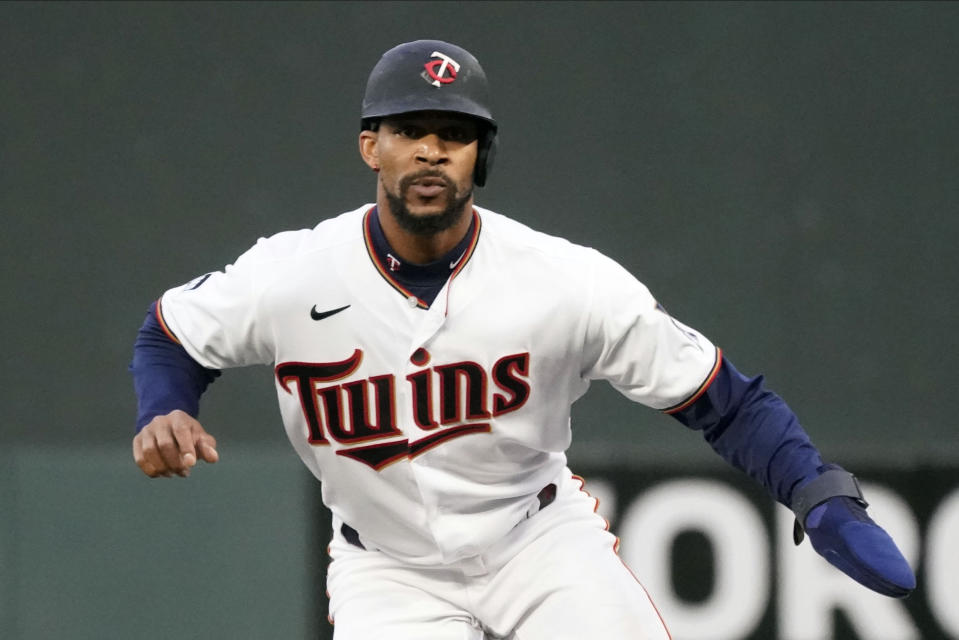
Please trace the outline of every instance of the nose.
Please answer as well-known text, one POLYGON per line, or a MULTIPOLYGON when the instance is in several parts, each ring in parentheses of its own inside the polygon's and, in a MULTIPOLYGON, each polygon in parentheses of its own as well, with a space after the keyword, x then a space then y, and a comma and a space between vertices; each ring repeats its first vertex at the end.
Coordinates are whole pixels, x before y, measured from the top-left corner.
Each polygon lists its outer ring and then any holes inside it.
POLYGON ((442 165, 449 162, 446 146, 443 140, 437 134, 431 133, 420 139, 416 151, 416 162, 432 165, 442 165))

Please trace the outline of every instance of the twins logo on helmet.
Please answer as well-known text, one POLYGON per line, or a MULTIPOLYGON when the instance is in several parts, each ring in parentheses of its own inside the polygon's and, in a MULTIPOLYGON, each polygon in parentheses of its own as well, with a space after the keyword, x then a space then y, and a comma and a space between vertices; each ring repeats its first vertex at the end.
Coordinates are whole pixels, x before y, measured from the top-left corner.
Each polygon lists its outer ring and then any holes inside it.
POLYGON ((456 79, 456 75, 460 68, 460 64, 448 56, 435 50, 430 56, 439 59, 429 62, 424 65, 425 70, 422 76, 432 85, 436 87, 451 83, 456 79))

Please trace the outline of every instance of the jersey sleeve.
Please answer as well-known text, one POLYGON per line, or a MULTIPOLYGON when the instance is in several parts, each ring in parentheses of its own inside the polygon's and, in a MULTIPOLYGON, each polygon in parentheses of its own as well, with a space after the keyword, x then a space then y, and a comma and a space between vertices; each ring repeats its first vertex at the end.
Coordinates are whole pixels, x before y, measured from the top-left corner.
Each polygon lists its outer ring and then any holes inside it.
POLYGON ((137 398, 137 410, 136 431, 138 432, 156 416, 165 415, 177 408, 196 418, 199 414, 200 397, 206 389, 220 374, 219 370, 205 368, 189 356, 183 347, 175 342, 160 324, 157 314, 157 303, 152 303, 135 341, 133 357, 129 369, 132 374, 137 398))
POLYGON ((261 240, 252 248, 221 271, 206 274, 184 285, 170 289, 163 294, 157 306, 158 319, 171 338, 180 343, 191 357, 206 368, 220 369, 257 364, 272 364, 275 351, 271 331, 261 312, 261 301, 264 288, 267 284, 278 254, 277 242, 272 238, 261 240))
POLYGON ((583 376, 590 379, 606 379, 621 393, 631 400, 662 411, 672 413, 692 404, 706 389, 719 368, 722 353, 704 335, 672 318, 656 300, 645 286, 616 262, 597 252, 593 252, 587 309, 583 376))

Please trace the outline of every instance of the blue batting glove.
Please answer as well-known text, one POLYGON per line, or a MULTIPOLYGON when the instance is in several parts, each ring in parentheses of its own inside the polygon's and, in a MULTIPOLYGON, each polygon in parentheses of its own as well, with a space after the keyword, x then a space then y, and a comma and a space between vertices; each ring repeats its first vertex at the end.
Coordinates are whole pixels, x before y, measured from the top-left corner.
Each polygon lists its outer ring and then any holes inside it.
POLYGON ((800 488, 793 499, 793 509, 798 514, 793 536, 797 545, 802 541, 804 529, 815 550, 830 563, 861 584, 883 595, 898 598, 905 598, 916 588, 914 572, 888 533, 871 519, 866 512, 866 503, 853 476, 836 465, 827 465, 819 470, 823 474, 800 488))

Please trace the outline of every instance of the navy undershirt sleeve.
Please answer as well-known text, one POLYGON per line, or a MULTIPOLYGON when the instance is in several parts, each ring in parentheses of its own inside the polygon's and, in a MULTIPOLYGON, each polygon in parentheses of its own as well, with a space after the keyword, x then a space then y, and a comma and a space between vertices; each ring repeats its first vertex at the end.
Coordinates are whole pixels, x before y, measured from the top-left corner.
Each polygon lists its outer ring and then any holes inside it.
POLYGON ((704 438, 720 456, 733 466, 743 471, 766 488, 768 492, 782 504, 790 506, 793 489, 818 475, 818 468, 823 465, 820 455, 793 412, 779 396, 763 387, 763 375, 751 378, 745 376, 735 369, 728 359, 724 358, 720 369, 711 385, 691 406, 671 415, 689 428, 701 431, 704 438))
POLYGON ((218 370, 205 368, 193 359, 180 344, 172 340, 162 328, 156 316, 156 302, 151 306, 135 340, 133 358, 129 368, 133 376, 135 390, 138 401, 136 428, 137 433, 156 416, 165 415, 176 409, 182 410, 194 417, 198 417, 200 397, 211 382, 222 373, 218 370))

